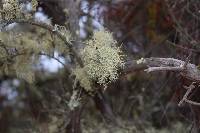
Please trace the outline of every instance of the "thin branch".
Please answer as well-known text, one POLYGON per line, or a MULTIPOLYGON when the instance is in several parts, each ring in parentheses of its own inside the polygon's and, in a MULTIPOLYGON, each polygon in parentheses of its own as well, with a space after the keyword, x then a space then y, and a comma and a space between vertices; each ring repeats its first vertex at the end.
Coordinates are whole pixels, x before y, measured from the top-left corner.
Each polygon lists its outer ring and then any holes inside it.
POLYGON ((185 98, 185 102, 186 102, 192 105, 200 106, 200 103, 196 102, 186 99, 185 98))
POLYGON ((188 96, 195 87, 194 85, 194 81, 189 87, 185 86, 183 87, 187 89, 187 91, 180 102, 179 101, 178 106, 180 106, 184 103, 182 102, 185 102, 188 96))
POLYGON ((39 53, 39 55, 43 55, 55 60, 59 63, 70 72, 69 69, 70 71, 70 67, 69 67, 64 63, 54 56, 52 56, 48 54, 43 53, 39 53))
POLYGON ((150 67, 144 70, 145 71, 149 73, 149 72, 158 71, 182 71, 185 69, 181 66, 179 67, 150 67))

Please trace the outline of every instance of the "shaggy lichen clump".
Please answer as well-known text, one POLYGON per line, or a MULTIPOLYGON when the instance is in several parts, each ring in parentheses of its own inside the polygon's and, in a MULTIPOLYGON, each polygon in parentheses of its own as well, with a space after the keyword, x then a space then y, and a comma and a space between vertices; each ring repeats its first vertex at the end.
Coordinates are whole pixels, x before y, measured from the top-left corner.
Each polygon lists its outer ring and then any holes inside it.
POLYGON ((3 9, 1 11, 1 15, 3 19, 13 19, 19 17, 21 17, 21 11, 20 6, 17 0, 4 0, 3 3, 3 9))
POLYGON ((84 49, 82 54, 83 56, 84 65, 84 69, 89 77, 91 79, 95 81, 100 84, 106 85, 106 84, 116 80, 118 77, 118 70, 124 66, 123 57, 122 52, 119 47, 116 46, 117 42, 114 39, 111 33, 105 30, 99 30, 101 31, 94 32, 94 34, 92 38, 87 42, 87 46, 84 49))

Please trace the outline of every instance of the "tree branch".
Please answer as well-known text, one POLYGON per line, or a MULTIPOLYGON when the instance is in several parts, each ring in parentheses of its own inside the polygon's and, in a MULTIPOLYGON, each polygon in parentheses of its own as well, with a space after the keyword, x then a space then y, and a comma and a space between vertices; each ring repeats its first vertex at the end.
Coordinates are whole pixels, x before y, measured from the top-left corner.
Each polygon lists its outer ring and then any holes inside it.
POLYGON ((189 87, 185 86, 183 87, 187 89, 187 91, 180 102, 179 101, 178 106, 181 106, 183 103, 184 102, 187 100, 188 96, 195 87, 194 85, 194 81, 189 87))
POLYGON ((200 82, 200 71, 195 64, 187 63, 184 61, 172 58, 157 58, 151 57, 153 58, 145 58, 140 61, 142 62, 138 62, 138 60, 127 61, 125 64, 125 68, 123 72, 124 74, 129 73, 136 70, 142 70, 140 69, 147 71, 145 72, 162 71, 172 71, 179 72, 182 76, 195 81, 200 82))

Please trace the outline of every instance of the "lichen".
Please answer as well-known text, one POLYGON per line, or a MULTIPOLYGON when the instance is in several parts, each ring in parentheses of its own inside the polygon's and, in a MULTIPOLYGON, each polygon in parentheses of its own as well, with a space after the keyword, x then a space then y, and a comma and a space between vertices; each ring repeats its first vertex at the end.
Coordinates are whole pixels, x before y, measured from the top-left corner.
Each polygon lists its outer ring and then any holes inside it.
MULTIPOLYGON (((32 15, 28 12, 24 13, 23 10, 23 4, 21 3, 17 0, 4 0, 3 3, 2 9, 0 10, 1 16, 0 18, 3 20, 21 19, 28 19, 32 18, 32 15)), ((32 0, 31 3, 32 7, 32 11, 35 12, 36 10, 36 8, 38 4, 37 0, 32 0)))
POLYGON ((4 0, 3 5, 3 9, 1 11, 1 15, 2 19, 10 20, 11 19, 20 18, 21 16, 21 8, 19 3, 18 0, 4 0))
POLYGON ((34 11, 36 11, 38 4, 37 0, 32 0, 31 2, 33 12, 34 11))
POLYGON ((118 71, 121 68, 123 68, 124 64, 122 52, 119 47, 115 46, 117 45, 117 43, 114 39, 111 33, 103 29, 103 30, 98 31, 94 32, 94 34, 92 38, 88 41, 86 42, 87 46, 84 49, 82 53, 84 64, 84 69, 91 80, 97 81, 97 83, 105 85, 111 82, 116 80, 118 77, 119 76, 118 71))
POLYGON ((2 58, 6 56, 7 54, 5 49, 1 47, 0 48, 0 58, 2 58))
POLYGON ((80 105, 80 100, 81 100, 78 94, 78 91, 76 90, 74 90, 72 95, 68 104, 68 108, 69 106, 70 110, 73 110, 80 105))
MULTIPOLYGON (((33 64, 37 64, 38 63, 40 58, 38 57, 41 55, 45 55, 49 57, 53 57, 54 56, 54 52, 56 52, 60 54, 64 54, 68 53, 69 49, 67 45, 59 38, 55 35, 52 35, 47 31, 43 29, 39 28, 35 28, 35 30, 30 32, 26 31, 21 31, 18 29, 13 28, 5 31, 1 31, 0 34, 0 61, 2 64, 2 69, 1 67, 2 72, 8 75, 15 73, 15 76, 19 78, 19 79, 23 79, 30 83, 34 83, 34 75, 33 64), (8 72, 12 70, 12 73, 8 72), (27 58, 25 57, 29 57, 29 59, 27 58)), ((67 36, 66 30, 64 27, 64 32, 59 26, 58 32, 60 32, 63 36, 67 36)), ((90 88, 88 87, 84 87, 88 89, 90 88)), ((85 80, 82 81, 85 82, 85 80)))
POLYGON ((27 81, 29 83, 33 83, 34 81, 34 77, 35 79, 34 73, 32 69, 32 62, 29 56, 17 56, 15 59, 15 64, 14 62, 13 68, 15 69, 16 75, 19 79, 23 79, 27 81))
POLYGON ((92 91, 91 85, 91 81, 88 76, 84 69, 82 68, 78 68, 73 71, 73 72, 76 77, 76 81, 77 79, 80 83, 81 88, 82 87, 87 91, 92 91))
POLYGON ((63 36, 64 36, 66 41, 69 43, 71 43, 71 32, 70 34, 69 30, 67 30, 65 26, 61 26, 56 24, 54 26, 54 31, 60 32, 59 33, 63 36))

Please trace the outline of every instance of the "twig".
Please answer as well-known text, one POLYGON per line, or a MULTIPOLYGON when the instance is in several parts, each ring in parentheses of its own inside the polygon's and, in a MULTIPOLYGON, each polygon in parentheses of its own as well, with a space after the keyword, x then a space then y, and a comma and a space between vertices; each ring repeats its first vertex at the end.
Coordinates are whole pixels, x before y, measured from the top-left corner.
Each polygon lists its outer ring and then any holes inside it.
POLYGON ((70 69, 65 65, 67 64, 65 64, 57 58, 48 54, 43 53, 39 53, 39 55, 43 55, 53 59, 57 61, 59 63, 64 67, 68 69, 70 69))
POLYGON ((189 87, 185 86, 183 87, 187 89, 187 91, 181 100, 178 104, 178 106, 180 106, 184 103, 182 102, 188 101, 187 98, 188 96, 195 87, 194 84, 196 82, 193 82, 189 87))
POLYGON ((192 105, 200 106, 200 103, 196 102, 186 99, 185 98, 185 102, 186 102, 192 105))

